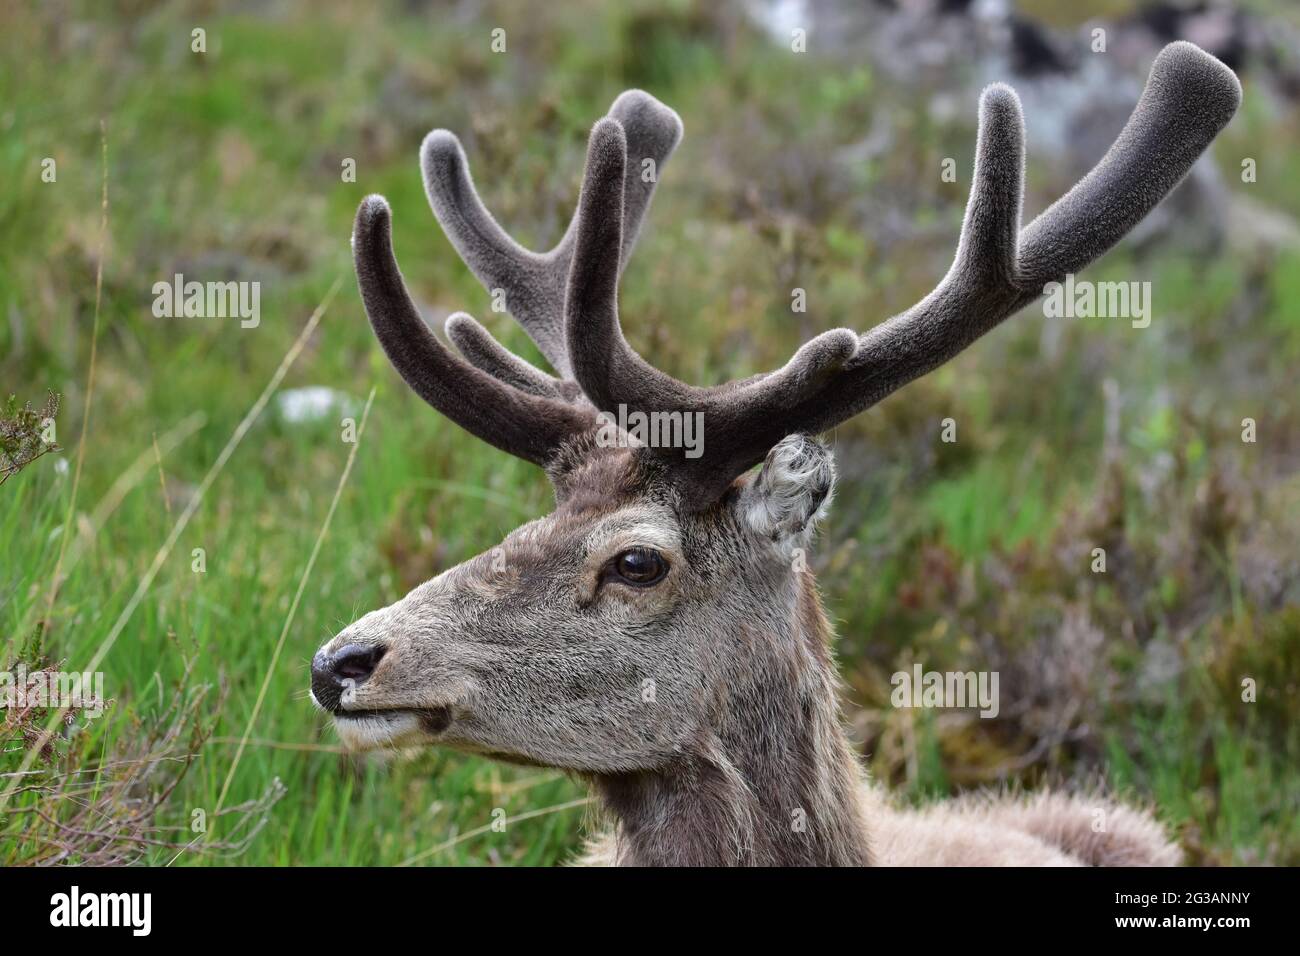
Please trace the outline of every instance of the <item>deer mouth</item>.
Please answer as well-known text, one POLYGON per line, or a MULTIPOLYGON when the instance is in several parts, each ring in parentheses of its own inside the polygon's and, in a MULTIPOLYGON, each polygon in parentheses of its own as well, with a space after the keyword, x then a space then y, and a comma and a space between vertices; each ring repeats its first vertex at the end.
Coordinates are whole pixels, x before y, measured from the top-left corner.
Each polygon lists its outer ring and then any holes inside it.
POLYGON ((431 708, 386 708, 359 710, 337 710, 333 715, 338 722, 345 723, 368 721, 375 721, 392 724, 400 722, 401 718, 415 718, 421 730, 430 735, 435 736, 444 732, 452 722, 451 707, 444 706, 431 708))

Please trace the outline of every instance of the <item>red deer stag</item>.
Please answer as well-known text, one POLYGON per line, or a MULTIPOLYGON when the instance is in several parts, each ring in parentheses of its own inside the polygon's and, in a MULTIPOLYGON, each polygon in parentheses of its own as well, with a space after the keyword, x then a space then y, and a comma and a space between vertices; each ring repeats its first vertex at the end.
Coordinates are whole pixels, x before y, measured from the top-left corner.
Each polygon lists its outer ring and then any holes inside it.
POLYGON ((1022 230, 1023 127, 1019 98, 1005 84, 987 87, 981 98, 973 182, 955 258, 944 280, 918 304, 861 334, 841 327, 812 338, 780 370, 709 388, 684 384, 647 363, 623 338, 617 310, 618 284, 655 189, 646 159, 659 173, 682 135, 677 115, 640 90, 623 94, 592 130, 577 212, 558 246, 542 255, 520 247, 500 228, 478 198, 458 139, 441 129, 426 137, 420 157, 431 208, 464 261, 487 288, 497 290, 559 376, 555 378, 508 352, 472 317, 456 313, 445 324, 460 358, 430 333, 408 295, 391 247, 389 206, 377 195, 362 201, 353 236, 356 273, 367 314, 389 359, 414 392, 471 434, 544 468, 555 488, 556 510, 513 531, 498 547, 436 576, 393 605, 364 616, 322 647, 311 664, 314 699, 334 716, 343 741, 358 748, 392 748, 431 743, 506 760, 569 770, 589 782, 612 819, 611 831, 590 846, 586 862, 630 864, 1169 864, 1181 856, 1151 815, 1108 800, 1060 794, 958 800, 919 810, 900 810, 868 782, 842 729, 830 632, 812 575, 790 556, 807 543, 832 494, 832 454, 816 437, 948 360, 1062 279, 1108 251, 1173 188, 1234 114, 1242 91, 1233 72, 1191 43, 1174 43, 1160 54, 1133 115, 1104 159, 1066 194, 1022 230), (694 447, 667 447, 618 426, 635 414, 703 424, 694 447))

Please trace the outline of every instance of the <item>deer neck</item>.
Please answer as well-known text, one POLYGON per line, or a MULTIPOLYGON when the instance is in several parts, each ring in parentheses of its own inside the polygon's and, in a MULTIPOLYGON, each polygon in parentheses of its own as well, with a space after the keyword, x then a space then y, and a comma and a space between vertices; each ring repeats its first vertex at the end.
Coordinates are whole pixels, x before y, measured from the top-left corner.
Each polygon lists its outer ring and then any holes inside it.
POLYGON ((805 572, 791 577, 788 631, 777 634, 739 625, 733 638, 739 652, 712 722, 681 758, 658 770, 603 776, 595 782, 599 793, 616 820, 617 862, 628 865, 867 865, 870 855, 861 802, 863 778, 855 753, 843 733, 836 694, 837 680, 829 648, 829 630, 811 575, 805 572))

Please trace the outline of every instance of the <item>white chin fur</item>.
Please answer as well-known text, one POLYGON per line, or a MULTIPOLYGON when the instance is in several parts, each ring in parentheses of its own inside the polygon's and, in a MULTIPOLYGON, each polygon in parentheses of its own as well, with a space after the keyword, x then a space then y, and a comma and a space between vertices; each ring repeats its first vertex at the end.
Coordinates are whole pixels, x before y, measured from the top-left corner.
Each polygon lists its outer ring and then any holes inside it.
POLYGON ((380 714, 357 718, 341 717, 335 719, 335 726, 344 745, 350 750, 360 751, 393 748, 420 742, 425 739, 418 717, 412 714, 380 714))

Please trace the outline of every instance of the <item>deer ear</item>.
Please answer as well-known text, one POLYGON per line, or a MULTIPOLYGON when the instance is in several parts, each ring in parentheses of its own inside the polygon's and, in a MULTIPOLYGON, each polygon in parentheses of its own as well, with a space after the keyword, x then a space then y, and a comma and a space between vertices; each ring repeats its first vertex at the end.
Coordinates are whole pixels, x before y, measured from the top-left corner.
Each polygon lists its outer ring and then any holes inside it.
POLYGON ((819 440, 800 433, 786 437, 770 450, 759 473, 742 491, 738 503, 743 523, 755 533, 783 547, 800 546, 811 535, 816 521, 826 513, 833 493, 835 470, 832 452, 819 440))

